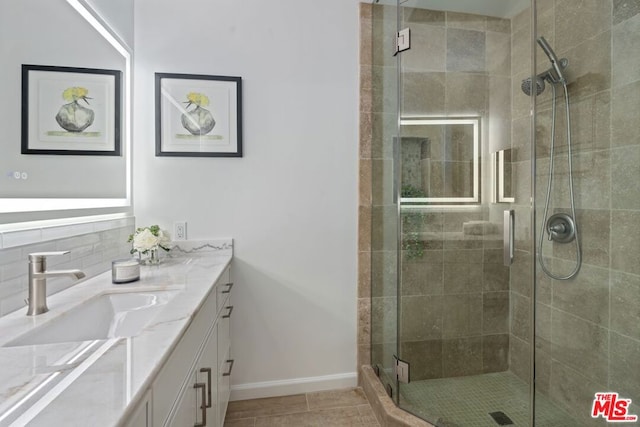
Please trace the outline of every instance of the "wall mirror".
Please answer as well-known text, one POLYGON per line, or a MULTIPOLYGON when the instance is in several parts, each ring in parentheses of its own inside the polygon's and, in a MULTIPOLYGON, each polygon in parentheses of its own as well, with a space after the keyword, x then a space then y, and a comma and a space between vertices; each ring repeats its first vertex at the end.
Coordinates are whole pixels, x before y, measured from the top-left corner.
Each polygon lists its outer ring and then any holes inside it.
POLYGON ((471 205, 480 204, 480 117, 475 117, 462 118, 409 118, 401 120, 401 136, 400 153, 402 165, 402 172, 400 193, 402 205, 420 205, 431 206, 454 205, 471 205))
POLYGON ((512 149, 505 149, 492 153, 492 162, 494 166, 494 183, 495 201, 499 203, 514 203, 515 201, 513 187, 513 178, 512 149))
MULTIPOLYGON (((121 29, 133 23, 133 1, 127 0, 5 0, 0 3, 0 52, 4 63, 0 70, 0 124, 3 130, 0 139, 0 213, 131 206, 130 110, 131 52, 122 36, 123 31, 117 32, 108 23, 110 11, 118 19, 121 29), (53 67, 70 67, 74 69, 107 70, 121 76, 120 88, 109 86, 109 91, 120 90, 120 97, 111 99, 114 109, 119 111, 119 119, 94 130, 93 135, 102 135, 102 128, 109 128, 113 134, 103 139, 107 145, 112 135, 119 136, 120 147, 116 154, 106 155, 86 155, 84 145, 95 142, 78 137, 77 133, 89 134, 90 128, 83 130, 54 129, 58 116, 49 111, 62 111, 64 104, 79 98, 67 99, 84 87, 81 105, 99 110, 104 94, 97 90, 93 93, 90 85, 102 83, 103 75, 95 74, 86 77, 97 81, 83 80, 74 85, 76 76, 63 73, 43 73, 29 82, 29 101, 26 106, 22 98, 22 69, 24 64, 53 67), (36 117, 28 123, 33 134, 54 135, 50 141, 43 138, 31 153, 23 154, 21 125, 23 114, 30 114, 35 111, 36 117), (72 155, 49 154, 49 143, 53 148, 80 147, 72 155)), ((109 115, 96 112, 93 127, 109 115)))

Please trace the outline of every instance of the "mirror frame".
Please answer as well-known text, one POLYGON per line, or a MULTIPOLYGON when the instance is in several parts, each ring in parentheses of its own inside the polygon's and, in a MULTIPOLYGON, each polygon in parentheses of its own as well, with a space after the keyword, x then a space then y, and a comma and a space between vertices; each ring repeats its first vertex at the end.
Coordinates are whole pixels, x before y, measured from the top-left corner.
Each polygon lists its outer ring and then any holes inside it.
POLYGON ((132 76, 132 53, 130 49, 90 5, 85 0, 66 0, 97 32, 125 58, 125 67, 122 84, 123 98, 123 106, 121 118, 122 122, 122 153, 125 157, 126 179, 125 198, 0 198, 0 213, 36 212, 62 210, 130 207, 132 203, 132 169, 131 146, 131 98, 132 76))
POLYGON ((474 206, 481 203, 480 196, 481 177, 480 176, 480 154, 481 150, 480 127, 481 118, 478 116, 469 117, 421 118, 401 118, 400 122, 400 126, 432 126, 455 125, 469 125, 473 126, 473 192, 471 197, 421 197, 413 198, 401 197, 400 200, 402 204, 427 207, 441 207, 451 203, 458 204, 452 206, 474 206))

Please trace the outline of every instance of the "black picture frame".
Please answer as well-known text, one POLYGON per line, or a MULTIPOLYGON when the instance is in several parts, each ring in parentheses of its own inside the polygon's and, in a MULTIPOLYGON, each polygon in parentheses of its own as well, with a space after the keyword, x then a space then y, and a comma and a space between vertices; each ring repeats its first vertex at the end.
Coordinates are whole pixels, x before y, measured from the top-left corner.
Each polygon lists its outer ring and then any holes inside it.
POLYGON ((243 157, 242 134, 242 78, 233 76, 163 73, 155 73, 155 115, 156 137, 156 156, 199 157, 243 157))
POLYGON ((27 155, 68 155, 101 156, 121 156, 122 122, 122 72, 118 70, 23 64, 22 69, 21 142, 21 153, 27 155))

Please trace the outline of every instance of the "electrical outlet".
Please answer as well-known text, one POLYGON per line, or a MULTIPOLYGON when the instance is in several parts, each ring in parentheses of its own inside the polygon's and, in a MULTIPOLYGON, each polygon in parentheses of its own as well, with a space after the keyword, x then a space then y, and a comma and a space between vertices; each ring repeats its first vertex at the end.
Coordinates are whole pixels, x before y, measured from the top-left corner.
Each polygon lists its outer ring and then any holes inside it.
POLYGON ((187 238, 187 225, 186 221, 177 221, 175 222, 174 223, 174 239, 175 241, 179 241, 186 240, 187 238))

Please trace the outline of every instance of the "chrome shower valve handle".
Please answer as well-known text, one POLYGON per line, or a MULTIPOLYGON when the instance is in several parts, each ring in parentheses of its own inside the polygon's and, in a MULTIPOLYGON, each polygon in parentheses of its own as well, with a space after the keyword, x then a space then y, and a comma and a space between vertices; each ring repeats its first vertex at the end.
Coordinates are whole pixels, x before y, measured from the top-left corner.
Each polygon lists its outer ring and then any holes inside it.
POLYGON ((575 221, 570 215, 563 213, 558 213, 549 217, 546 223, 546 228, 549 241, 554 241, 560 243, 569 243, 575 239, 575 221))

